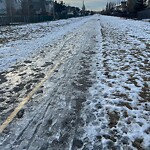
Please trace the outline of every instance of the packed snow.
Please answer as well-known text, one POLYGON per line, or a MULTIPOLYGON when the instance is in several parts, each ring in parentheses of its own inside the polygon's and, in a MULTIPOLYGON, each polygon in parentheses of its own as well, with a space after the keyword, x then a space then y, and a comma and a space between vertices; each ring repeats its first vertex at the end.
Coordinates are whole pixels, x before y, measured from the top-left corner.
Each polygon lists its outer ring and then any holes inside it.
MULTIPOLYGON (((65 56, 65 60, 51 78, 43 85, 41 93, 33 96, 32 102, 28 104, 24 119, 18 120, 12 123, 9 136, 5 132, 0 139, 0 148, 7 149, 12 148, 12 149, 25 147, 28 143, 28 149, 39 149, 37 142, 48 141, 47 149, 58 150, 63 147, 64 150, 74 149, 92 150, 107 150, 111 149, 120 150, 124 149, 143 150, 150 150, 150 53, 150 22, 98 15, 94 16, 50 22, 17 26, 2 27, 0 38, 1 42, 0 49, 0 64, 1 78, 0 93, 2 93, 0 107, 6 106, 10 103, 11 107, 15 106, 27 92, 35 86, 34 81, 43 78, 51 66, 56 63, 65 56), (46 127, 46 131, 44 130, 45 120, 51 116, 50 127, 46 127), (11 96, 14 98, 19 97, 13 104, 9 99, 11 96), (21 89, 17 90, 19 84, 21 89), (28 81, 33 82, 32 86, 28 81), (33 135, 37 132, 38 136, 33 135), (40 120, 44 121, 41 124, 40 120)), ((9 113, 9 108, 6 113, 5 109, 0 112, 3 117, 2 120, 6 118, 4 115, 9 113)))
POLYGON ((149 119, 150 111, 150 24, 139 21, 128 20, 112 17, 107 17, 101 16, 100 19, 101 29, 101 33, 97 39, 101 44, 99 47, 99 52, 95 58, 94 62, 99 62, 98 69, 96 69, 96 65, 97 64, 93 63, 93 67, 97 72, 97 79, 95 84, 91 87, 89 91, 91 95, 88 99, 90 104, 86 107, 86 111, 91 112, 95 112, 91 115, 96 118, 95 123, 91 122, 87 128, 87 132, 89 136, 88 130, 91 129, 90 133, 91 137, 91 143, 93 140, 93 134, 97 135, 98 134, 104 146, 103 148, 110 149, 115 145, 116 145, 115 149, 128 149, 129 147, 132 149, 150 149, 150 117, 149 119), (96 110, 98 106, 98 111, 96 110), (94 129, 93 124, 95 127, 94 129))

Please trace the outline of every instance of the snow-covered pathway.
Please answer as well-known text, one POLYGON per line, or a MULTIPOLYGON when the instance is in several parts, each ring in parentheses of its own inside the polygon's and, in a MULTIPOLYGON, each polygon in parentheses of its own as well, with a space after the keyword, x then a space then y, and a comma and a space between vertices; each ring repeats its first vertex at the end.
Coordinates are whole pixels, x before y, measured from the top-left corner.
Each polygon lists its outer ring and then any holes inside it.
POLYGON ((1 27, 0 30, 0 71, 4 71, 13 66, 15 63, 26 60, 28 58, 36 54, 41 48, 49 46, 49 44, 54 42, 58 39, 62 39, 64 35, 65 35, 79 27, 91 17, 86 17, 88 18, 75 18, 66 20, 62 20, 51 22, 33 24, 29 24, 20 26, 11 26, 1 27))
MULTIPOLYGON (((102 37, 102 46, 98 54, 95 59, 95 62, 99 62, 98 68, 93 70, 97 70, 97 79, 95 84, 89 89, 91 96, 88 97, 88 101, 89 105, 85 106, 87 112, 94 112, 90 114, 94 121, 90 121, 90 122, 87 128, 87 133, 92 129, 94 130, 87 135, 89 136, 94 134, 91 139, 91 143, 96 134, 101 143, 97 142, 96 149, 112 149, 110 148, 119 149, 149 149, 150 147, 149 142, 150 144, 150 117, 149 119, 150 111, 150 28, 150 24, 145 24, 144 22, 140 21, 125 20, 123 19, 112 17, 108 17, 100 16, 101 32, 102 36, 99 39, 102 37)), ((84 118, 87 113, 83 113, 84 118)))
MULTIPOLYGON (((65 21, 58 21, 59 27, 54 27, 53 35, 58 30, 65 27, 65 31, 57 34, 60 34, 51 41, 50 34, 43 35, 51 25, 41 24, 41 26, 48 26, 38 34, 42 36, 43 41, 38 41, 42 39, 33 36, 39 33, 31 35, 33 38, 32 43, 36 45, 35 41, 41 44, 38 50, 34 50, 34 46, 29 51, 34 54, 29 58, 25 56, 23 61, 19 61, 21 57, 18 60, 12 67, 1 73, 1 79, 0 91, 1 95, 0 112, 0 123, 2 123, 10 113, 35 86, 47 75, 48 71, 52 69, 54 65, 60 62, 58 67, 40 89, 34 95, 31 100, 24 106, 22 110, 0 136, 0 149, 7 150, 20 150, 24 149, 29 150, 75 150, 79 149, 86 150, 107 150, 111 149, 120 150, 125 149, 142 150, 146 150, 150 149, 150 120, 149 118, 150 112, 150 36, 149 23, 140 21, 127 20, 119 18, 95 15, 91 17, 72 19, 65 21)), ((26 44, 31 44, 29 40, 26 44)), ((29 46, 23 45, 27 48, 29 46)))

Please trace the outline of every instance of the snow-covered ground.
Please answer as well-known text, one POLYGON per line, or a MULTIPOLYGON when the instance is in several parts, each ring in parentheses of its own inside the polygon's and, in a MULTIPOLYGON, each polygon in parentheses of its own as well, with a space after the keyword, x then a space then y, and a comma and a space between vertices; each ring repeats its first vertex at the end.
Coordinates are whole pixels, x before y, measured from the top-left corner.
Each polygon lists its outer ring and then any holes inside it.
POLYGON ((24 60, 34 54, 40 49, 50 43, 51 43, 57 39, 62 37, 64 35, 71 31, 80 26, 91 17, 87 17, 86 19, 78 18, 63 20, 58 21, 41 23, 24 25, 20 26, 13 26, 1 27, 0 32, 0 71, 2 70, 3 71, 7 69, 17 62, 19 61, 19 62, 24 60))
POLYGON ((0 49, 0 95, 0 122, 1 124, 17 105, 36 85, 48 72, 55 64, 61 61, 61 64, 32 98, 32 99, 23 109, 23 113, 21 117, 17 116, 4 132, 0 136, 0 149, 7 150, 11 149, 20 150, 24 149, 35 150, 75 150, 79 149, 86 150, 107 150, 111 149, 120 150, 126 150, 130 149, 137 150, 150 150, 150 52, 150 22, 130 20, 113 17, 94 15, 94 16, 43 23, 33 24, 18 26, 2 27, 0 38, 1 42, 0 49))
POLYGON ((129 147, 132 149, 150 149, 150 117, 149 119, 150 111, 150 24, 140 21, 126 20, 118 18, 112 17, 106 17, 100 16, 101 32, 101 36, 97 39, 101 39, 102 43, 100 48, 100 52, 96 57, 94 62, 99 61, 99 68, 97 72, 97 81, 90 89, 91 97, 88 98, 90 103, 86 109, 89 110, 90 105, 91 111, 95 108, 94 116, 97 118, 95 122, 96 126, 94 129, 92 121, 86 130, 93 129, 95 130, 90 133, 99 133, 99 135, 103 144, 108 143, 110 144, 110 147, 106 146, 106 149, 109 149, 117 140, 116 149, 129 149, 129 147), (90 102, 92 99, 94 103, 90 102))

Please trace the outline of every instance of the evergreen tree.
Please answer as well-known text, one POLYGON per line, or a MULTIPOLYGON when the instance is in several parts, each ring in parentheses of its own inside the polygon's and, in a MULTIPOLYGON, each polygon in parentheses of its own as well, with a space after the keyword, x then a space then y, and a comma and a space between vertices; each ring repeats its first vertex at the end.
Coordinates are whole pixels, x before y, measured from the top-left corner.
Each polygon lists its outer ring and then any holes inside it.
POLYGON ((141 10, 144 9, 145 5, 144 4, 144 0, 136 0, 136 2, 135 7, 134 7, 136 12, 141 10))

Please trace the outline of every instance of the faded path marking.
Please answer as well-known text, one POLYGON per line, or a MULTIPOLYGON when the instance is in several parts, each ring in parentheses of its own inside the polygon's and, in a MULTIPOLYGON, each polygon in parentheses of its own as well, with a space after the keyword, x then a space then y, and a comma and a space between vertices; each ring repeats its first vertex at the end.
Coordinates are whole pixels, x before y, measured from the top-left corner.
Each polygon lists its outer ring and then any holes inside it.
POLYGON ((33 89, 18 105, 14 110, 3 123, 0 127, 0 133, 2 133, 6 127, 10 124, 17 114, 23 107, 32 97, 44 83, 56 69, 57 68, 60 66, 66 57, 64 58, 63 58, 51 69, 49 71, 45 77, 41 80, 42 81, 38 83, 33 89))
MULTIPOLYGON (((62 57, 58 63, 51 69, 49 70, 47 74, 41 81, 41 82, 38 83, 33 89, 18 105, 14 110, 7 118, 2 124, 1 126, 0 124, 0 134, 3 132, 6 127, 10 124, 17 114, 23 107, 32 97, 44 83, 56 69, 57 68, 64 62, 65 62, 65 59, 69 57, 66 55, 66 57, 62 57)), ((66 42, 67 42, 75 36, 73 34, 73 36, 65 41, 62 46, 60 50, 62 50, 62 49, 64 46, 66 42)))

